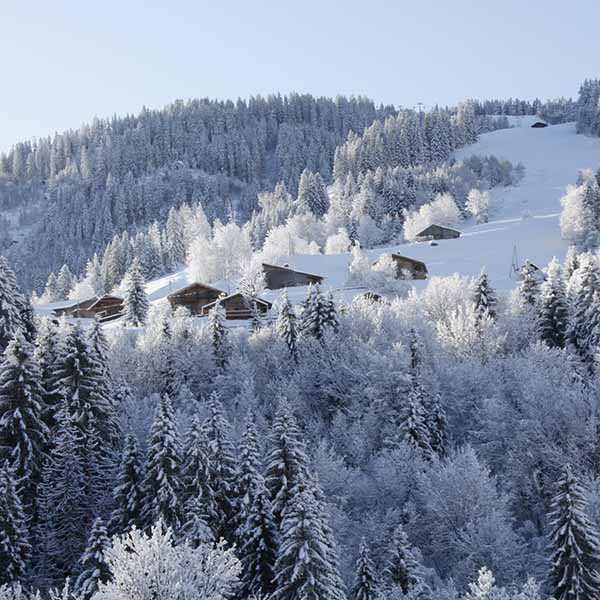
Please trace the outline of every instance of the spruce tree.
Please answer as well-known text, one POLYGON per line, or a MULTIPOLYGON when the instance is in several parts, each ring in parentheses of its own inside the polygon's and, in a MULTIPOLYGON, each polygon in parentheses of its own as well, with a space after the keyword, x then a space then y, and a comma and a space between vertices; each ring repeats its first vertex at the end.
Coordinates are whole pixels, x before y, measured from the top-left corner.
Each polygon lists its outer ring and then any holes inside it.
POLYGON ((169 317, 164 317, 162 325, 159 346, 159 372, 161 384, 161 393, 168 396, 172 399, 177 398, 181 389, 180 373, 175 360, 175 350, 169 317))
POLYGON ((86 549, 80 561, 81 567, 81 572, 75 583, 75 591, 79 600, 90 600, 97 591, 100 584, 105 583, 110 579, 111 575, 110 568, 105 557, 105 552, 110 547, 110 542, 106 528, 101 518, 96 518, 92 526, 86 549))
POLYGON ((0 587, 4 584, 18 583, 24 577, 31 550, 28 537, 26 518, 16 487, 16 483, 13 471, 7 462, 0 462, 0 587))
POLYGON ((201 510, 201 513, 208 524, 212 525, 216 523, 218 514, 215 497, 215 492, 211 485, 210 455, 209 442, 206 430, 199 417, 195 415, 185 441, 183 461, 181 476, 183 488, 183 502, 186 513, 190 510, 188 506, 193 505, 196 513, 201 510))
POLYGON ((273 521, 272 510, 264 480, 259 471, 260 460, 255 419, 250 415, 246 420, 246 424, 240 449, 240 470, 238 491, 239 501, 238 529, 235 535, 238 541, 239 555, 243 568, 241 579, 242 595, 262 597, 267 596, 274 591, 273 584, 273 570, 276 558, 277 538, 277 531, 273 521))
POLYGON ((209 311, 207 325, 208 331, 211 341, 213 350, 213 354, 216 366, 221 369, 225 366, 227 359, 227 331, 225 325, 226 316, 225 311, 218 300, 213 308, 209 311))
POLYGON ((273 514, 276 525, 279 528, 291 499, 292 491, 295 487, 303 485, 308 479, 308 459, 298 426, 289 406, 285 401, 281 401, 275 416, 269 441, 269 451, 266 462, 266 482, 273 508, 273 514))
POLYGON ((143 467, 137 438, 132 434, 128 434, 125 439, 121 460, 113 493, 113 503, 114 507, 110 521, 110 534, 122 535, 135 526, 139 529, 143 529, 142 512, 144 502, 143 489, 143 467))
POLYGON ((146 462, 145 475, 143 486, 144 502, 142 517, 145 527, 149 528, 160 519, 166 527, 170 527, 174 532, 178 532, 181 525, 182 508, 181 503, 181 450, 171 402, 167 396, 163 396, 159 402, 150 432, 146 462))
POLYGON ((356 572, 354 590, 354 596, 355 600, 375 600, 378 594, 378 584, 375 566, 371 558, 369 548, 363 536, 359 548, 359 555, 356 564, 356 572))
POLYGON ((590 318, 599 307, 595 303, 600 287, 600 279, 595 260, 588 257, 582 261, 578 274, 579 284, 572 303, 573 309, 569 325, 568 334, 569 341, 573 344, 578 353, 584 360, 589 358, 588 351, 590 339, 593 329, 593 325, 590 318))
POLYGON ((291 357, 296 361, 298 356, 297 343, 297 335, 296 316, 288 298, 287 291, 283 295, 279 309, 276 325, 277 334, 284 340, 288 348, 291 357))
POLYGON ((41 375, 33 356, 33 347, 26 341, 21 333, 17 333, 15 337, 6 348, 0 368, 0 463, 7 460, 13 470, 16 481, 29 507, 34 501, 36 488, 40 481, 45 453, 45 448, 49 432, 43 420, 43 389, 41 383, 41 375))
POLYGON ((124 320, 133 326, 138 327, 145 325, 146 322, 149 305, 145 290, 145 282, 139 262, 135 259, 127 273, 127 285, 124 303, 124 320))
POLYGON ((497 302, 495 292, 489 282, 487 274, 482 270, 480 274, 474 282, 474 286, 472 300, 475 306, 475 311, 479 318, 480 318, 486 315, 493 319, 496 317, 496 306, 497 302))
POLYGON ((552 554, 549 578, 549 584, 553 597, 559 600, 597 600, 600 587, 600 544, 598 533, 586 515, 586 503, 583 491, 570 466, 567 465, 557 485, 557 490, 552 502, 552 511, 549 516, 552 529, 551 534, 551 544, 552 554))
POLYGON ((202 544, 212 544, 215 540, 213 531, 209 525, 203 501, 199 498, 189 500, 186 504, 184 510, 184 514, 178 538, 182 542, 184 542, 193 547, 196 548, 202 544))
POLYGON ((9 342, 19 329, 25 329, 21 313, 23 299, 17 285, 15 275, 4 256, 0 256, 0 351, 4 352, 9 342))
POLYGON ((44 318, 41 322, 38 334, 36 338, 34 356, 40 370, 41 382, 43 389, 43 415, 44 421, 49 431, 54 431, 56 427, 56 414, 61 401, 61 396, 57 387, 57 361, 59 332, 57 328, 50 319, 44 318))
POLYGON ((384 583, 388 589, 396 587, 400 588, 403 594, 409 594, 415 587, 423 585, 423 568, 415 557, 414 552, 402 525, 398 525, 394 532, 393 537, 387 551, 387 561, 383 573, 384 583))
POLYGON ((528 261, 526 261, 521 270, 521 279, 518 286, 518 293, 521 300, 526 306, 536 306, 539 296, 539 285, 536 268, 528 261))
POLYGON ((208 414, 204 427, 208 438, 210 485, 213 491, 217 517, 214 528, 217 540, 222 537, 231 543, 235 541, 236 524, 235 519, 238 509, 238 501, 236 488, 237 468, 232 444, 229 437, 230 431, 230 425, 225 417, 221 399, 217 393, 213 392, 207 401, 208 414))
POLYGON ((309 286, 307 297, 303 304, 300 319, 300 330, 303 335, 313 337, 318 340, 322 340, 327 326, 333 326, 336 322, 332 321, 332 317, 331 308, 321 292, 318 284, 309 286))
POLYGON ((541 286, 538 320, 538 328, 540 339, 551 347, 564 348, 568 324, 568 311, 565 288, 560 266, 555 257, 550 263, 548 267, 547 279, 541 286))

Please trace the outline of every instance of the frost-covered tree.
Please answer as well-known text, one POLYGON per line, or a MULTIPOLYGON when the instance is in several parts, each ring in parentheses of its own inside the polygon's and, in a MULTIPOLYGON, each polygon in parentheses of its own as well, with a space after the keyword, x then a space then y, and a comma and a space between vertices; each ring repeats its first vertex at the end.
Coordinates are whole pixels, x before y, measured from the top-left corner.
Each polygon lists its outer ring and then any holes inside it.
POLYGON ((478 223, 485 223, 488 221, 490 204, 490 195, 488 191, 481 191, 477 189, 472 189, 467 196, 465 207, 475 218, 478 223))
POLYGON ((49 432, 44 420, 43 399, 43 389, 41 383, 41 375, 33 356, 33 347, 27 343, 21 333, 17 333, 4 352, 3 360, 0 366, 0 463, 6 461, 10 464, 26 505, 30 506, 34 501, 36 487, 40 480, 45 453, 45 447, 49 432))
POLYGON ((594 331, 593 317, 600 308, 597 303, 597 295, 600 291, 600 279, 596 262, 590 256, 581 261, 581 265, 577 272, 577 286, 574 292, 572 306, 572 311, 568 331, 568 338, 582 358, 589 360, 595 352, 595 348, 590 348, 594 331))
POLYGON ((473 283, 473 292, 472 299, 477 314, 481 316, 486 315, 493 319, 496 317, 496 306, 497 302, 495 290, 491 286, 487 274, 483 270, 473 283))
POLYGON ((221 369, 225 366, 227 359, 227 330, 225 326, 226 317, 224 308, 218 300, 213 308, 209 312, 206 326, 212 343, 213 353, 215 364, 221 369))
POLYGON ((279 336, 284 340, 293 359, 297 361, 297 340, 298 336, 296 320, 296 315, 290 303, 286 292, 284 292, 279 306, 279 310, 276 325, 276 330, 279 336))
POLYGON ((31 548, 28 537, 27 522, 21 501, 17 492, 14 473, 6 461, 0 461, 0 585, 18 583, 24 577, 31 552, 31 548))
POLYGON ((356 563, 355 571, 354 598, 357 600, 375 600, 378 594, 379 584, 375 566, 371 557, 370 550, 364 538, 362 538, 359 548, 359 554, 356 563))
POLYGON ((423 582, 423 569, 419 562, 414 555, 414 550, 410 543, 402 525, 398 525, 395 530, 390 544, 387 551, 387 559, 385 567, 382 574, 385 585, 389 588, 399 587, 403 594, 407 594, 416 587, 422 586, 423 582))
POLYGON ((589 600, 597 598, 600 587, 600 542, 597 531, 586 515, 586 503, 583 490, 570 465, 567 465, 557 485, 557 490, 552 502, 552 511, 549 517, 552 529, 551 538, 552 559, 549 576, 549 583, 553 596, 558 600, 589 600))
POLYGON ((139 528, 143 527, 142 514, 144 501, 143 478, 143 467, 137 438, 132 434, 128 434, 125 439, 121 459, 113 492, 113 507, 109 526, 111 534, 122 534, 135 526, 139 528))
POLYGON ((97 518, 94 522, 90 533, 86 549, 80 561, 81 567, 81 572, 76 581, 74 588, 77 594, 78 599, 85 600, 90 600, 94 595, 98 589, 99 585, 106 583, 110 578, 110 569, 106 559, 105 554, 109 547, 110 543, 106 528, 101 518, 97 518))
POLYGON ((159 523, 153 526, 147 535, 135 528, 123 536, 115 538, 105 555, 110 571, 110 580, 100 585, 97 593, 93 596, 93 600, 150 600, 165 599, 190 600, 225 600, 231 596, 237 585, 240 566, 233 549, 226 549, 222 543, 214 547, 204 544, 195 548, 185 543, 175 544, 173 533, 159 523))
POLYGON ((4 350, 16 332, 20 329, 25 330, 22 318, 22 308, 24 300, 17 286, 15 275, 4 256, 0 256, 0 352, 4 350))
POLYGON ((520 299, 524 305, 532 307, 536 305, 539 298, 539 291, 540 286, 536 267, 528 260, 527 260, 521 269, 521 279, 518 286, 518 294, 520 299))
POLYGON ((565 344, 568 324, 568 309, 565 288, 560 265, 555 257, 548 266, 547 278, 541 287, 539 307, 538 327, 540 339, 549 346, 562 348, 565 344))
POLYGON ((318 340, 322 340, 327 327, 333 325, 331 307, 322 293, 318 284, 309 286, 306 299, 303 303, 299 323, 299 328, 303 336, 313 337, 318 340))
POLYGON ((176 531, 180 528, 182 512, 181 501, 181 449, 171 401, 167 396, 162 396, 158 404, 149 437, 144 480, 143 484, 144 502, 142 517, 144 524, 148 528, 159 521, 176 531))
POLYGON ((143 326, 146 321, 149 306, 145 288, 145 280, 138 262, 134 261, 127 274, 127 284, 124 302, 124 318, 126 322, 136 327, 143 326))

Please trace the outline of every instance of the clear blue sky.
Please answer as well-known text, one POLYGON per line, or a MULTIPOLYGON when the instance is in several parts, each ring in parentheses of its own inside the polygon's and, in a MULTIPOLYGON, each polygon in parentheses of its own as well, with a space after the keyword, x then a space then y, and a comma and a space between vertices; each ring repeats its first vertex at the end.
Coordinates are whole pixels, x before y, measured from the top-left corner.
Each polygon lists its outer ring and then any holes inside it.
POLYGON ((143 106, 160 107, 174 99, 195 97, 236 98, 261 93, 299 91, 319 95, 362 94, 382 102, 408 106, 453 103, 466 97, 550 97, 575 94, 582 78, 600 75, 600 3, 596 0, 549 1, 533 0, 388 0, 266 0, 181 0, 174 2, 147 0, 56 1, 32 0, 28 2, 0 2, 0 150, 6 150, 16 141, 76 127, 94 117, 137 112, 143 106))

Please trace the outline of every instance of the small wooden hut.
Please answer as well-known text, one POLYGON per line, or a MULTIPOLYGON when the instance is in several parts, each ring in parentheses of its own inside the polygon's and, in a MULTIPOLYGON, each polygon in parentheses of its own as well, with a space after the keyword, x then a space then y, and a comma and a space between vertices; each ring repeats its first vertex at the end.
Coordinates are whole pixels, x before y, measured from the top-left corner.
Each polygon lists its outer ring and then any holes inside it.
POLYGON ((306 286, 313 284, 319 284, 323 283, 324 277, 292 269, 287 266, 281 266, 264 263, 262 264, 265 280, 265 285, 266 289, 275 290, 289 287, 306 286))
POLYGON ((99 297, 96 296, 82 301, 76 302, 70 305, 55 309, 54 312, 55 316, 61 316, 63 315, 74 318, 96 318, 103 322, 118 318, 122 313, 124 306, 124 302, 122 298, 110 294, 106 294, 99 297))
MULTIPOLYGON (((226 318, 230 320, 242 320, 251 319, 253 315, 254 307, 249 304, 247 299, 239 292, 232 294, 219 299, 221 306, 225 309, 226 318)), ((254 302, 256 306, 256 310, 261 314, 266 314, 272 307, 272 303, 260 298, 255 298, 254 302)), ((209 311, 216 305, 217 300, 204 306, 202 310, 202 315, 208 315, 209 311)))
POLYGON ((408 257, 394 253, 391 256, 396 264, 396 278, 401 279, 409 279, 422 280, 427 279, 428 270, 424 262, 408 257))
POLYGON ((441 240, 448 239, 455 239, 460 237, 461 233, 460 231, 444 226, 433 224, 423 230, 417 235, 416 240, 421 241, 441 240))
POLYGON ((537 121, 531 125, 531 128, 544 128, 548 126, 548 125, 546 122, 542 121, 537 121))
POLYGON ((205 284, 195 282, 167 296, 169 302, 173 309, 180 307, 185 307, 193 315, 202 315, 204 306, 214 302, 226 292, 205 284))

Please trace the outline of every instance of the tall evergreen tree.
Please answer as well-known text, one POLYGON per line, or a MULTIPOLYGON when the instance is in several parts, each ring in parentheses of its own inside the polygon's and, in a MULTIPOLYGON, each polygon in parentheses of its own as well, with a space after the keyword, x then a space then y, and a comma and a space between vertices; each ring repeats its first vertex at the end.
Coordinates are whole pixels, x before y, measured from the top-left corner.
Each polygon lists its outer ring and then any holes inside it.
POLYGON ((0 463, 7 460, 13 470, 16 481, 29 507, 34 501, 36 488, 40 481, 45 453, 45 448, 49 432, 43 420, 43 390, 41 384, 41 375, 33 356, 33 347, 26 341, 21 333, 17 333, 4 352, 3 360, 0 366, 0 463))
POLYGON ((43 389, 43 417, 49 431, 53 431, 56 427, 56 413, 61 402, 61 396, 57 387, 57 360, 59 333, 58 329, 50 319, 45 318, 41 320, 40 329, 36 338, 34 356, 40 370, 41 382, 43 389))
POLYGON ((292 358, 297 361, 298 352, 297 349, 297 335, 296 316, 287 296, 287 292, 284 292, 279 309, 276 325, 276 330, 278 334, 285 342, 292 358))
POLYGON ((542 284, 540 297, 538 323, 540 339, 549 346, 563 348, 565 344, 568 322, 568 311, 565 288, 560 266, 557 260, 553 258, 548 267, 547 280, 542 284))
POLYGON ((152 527, 160 518, 165 526, 172 528, 177 533, 181 525, 181 450, 171 402, 167 396, 163 396, 159 402, 152 426, 149 439, 143 488, 144 492, 144 504, 142 518, 146 527, 152 527))
POLYGON ((491 286, 487 275, 483 270, 474 282, 473 296, 472 299, 475 306, 476 313, 480 318, 485 315, 495 319, 496 316, 496 307, 497 301, 495 292, 491 286))
POLYGON ((0 588, 4 584, 18 583, 24 577, 31 550, 29 542, 25 514, 16 488, 16 484, 13 472, 7 462, 0 462, 0 588))
POLYGON ((149 307, 148 301, 145 290, 145 282, 139 262, 135 259, 127 274, 127 287, 124 302, 124 320, 137 328, 145 324, 149 307))
POLYGON ((22 319, 22 307, 23 299, 17 286, 15 274, 9 266, 7 260, 2 256, 0 256, 0 351, 3 352, 12 338, 19 329, 25 329, 22 319))
POLYGON ((225 325, 225 311, 218 300, 214 307, 209 311, 207 325, 209 334, 212 344, 215 363, 220 370, 225 366, 227 359, 227 351, 226 347, 227 341, 227 331, 225 325))
POLYGON ((387 562, 383 572, 383 577, 387 588, 399 587, 403 594, 409 594, 415 587, 423 585, 423 571, 422 567, 414 555, 414 551, 401 524, 394 530, 394 534, 387 552, 387 562))
POLYGON ((377 576, 374 563, 372 561, 369 548, 364 538, 362 538, 359 549, 359 555, 356 564, 356 576, 354 588, 354 596, 355 600, 375 600, 378 594, 378 585, 377 576))
POLYGON ((337 320, 333 318, 331 307, 326 299, 323 295, 318 284, 309 286, 307 297, 303 304, 300 319, 300 330, 302 335, 311 336, 318 340, 322 340, 327 327, 337 326, 337 320))
POLYGON ((105 557, 105 552, 110 547, 110 542, 106 528, 101 518, 97 518, 94 522, 91 530, 86 549, 80 561, 82 569, 80 574, 76 581, 74 588, 78 599, 83 600, 90 600, 97 591, 100 584, 105 583, 110 579, 111 575, 110 568, 105 557))
POLYGON ((277 545, 277 533, 272 514, 272 509, 263 477, 259 472, 260 460, 255 419, 250 415, 246 420, 246 425, 240 449, 240 471, 238 492, 239 500, 239 523, 236 535, 239 548, 239 555, 243 568, 241 579, 242 588, 241 595, 267 596, 274 591, 273 582, 277 545))
POLYGON ((521 270, 521 279, 518 286, 518 293, 521 300, 526 306, 536 306, 539 296, 539 284, 537 274, 537 270, 530 261, 526 261, 521 270))
POLYGON ((110 531, 113 535, 117 534, 121 535, 128 531, 134 526, 139 529, 143 529, 142 512, 144 500, 143 491, 143 469, 139 446, 137 439, 132 433, 126 436, 116 482, 113 494, 113 501, 114 507, 110 522, 110 531))
POLYGON ((557 485, 557 490, 552 503, 552 511, 549 517, 552 529, 551 536, 552 557, 549 578, 549 584, 553 597, 559 600, 597 600, 600 588, 600 542, 597 531, 590 522, 586 514, 586 503, 581 485, 573 473, 571 467, 567 465, 557 485))
POLYGON ((581 265, 578 271, 578 285, 572 303, 573 308, 568 330, 568 338, 581 357, 585 359, 589 358, 588 353, 589 344, 593 329, 593 325, 590 318, 600 307, 595 302, 600 291, 600 278, 595 260, 590 257, 581 260, 581 265))

